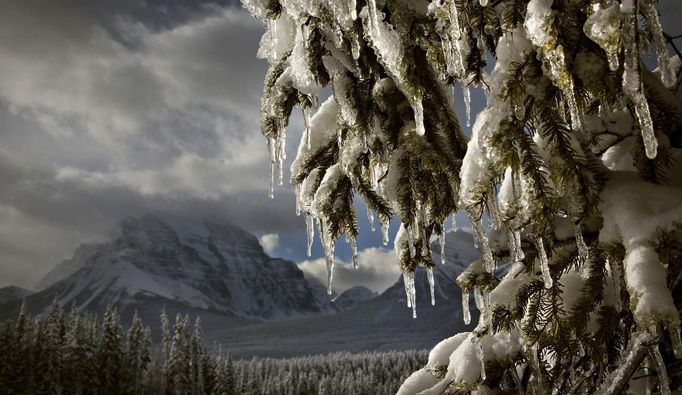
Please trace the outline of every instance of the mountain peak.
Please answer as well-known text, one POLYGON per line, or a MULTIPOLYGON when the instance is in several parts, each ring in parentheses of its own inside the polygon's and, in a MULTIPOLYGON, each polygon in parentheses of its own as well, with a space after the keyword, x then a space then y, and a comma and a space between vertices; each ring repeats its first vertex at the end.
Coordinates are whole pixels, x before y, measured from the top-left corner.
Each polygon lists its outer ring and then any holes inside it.
POLYGON ((368 301, 376 297, 378 294, 363 286, 355 286, 346 290, 337 296, 333 298, 331 302, 341 311, 347 310, 357 305, 368 301))
POLYGON ((176 244, 180 242, 177 234, 170 225, 154 215, 145 215, 140 217, 128 217, 121 221, 120 226, 120 239, 125 242, 128 242, 141 247, 149 246, 161 243, 169 243, 176 244))
POLYGON ((59 295, 61 305, 67 305, 75 301, 82 309, 98 311, 109 305, 117 306, 121 311, 141 303, 182 304, 190 308, 196 308, 239 317, 266 319, 290 318, 320 313, 320 306, 316 304, 310 286, 294 262, 272 258, 265 254, 256 236, 228 222, 214 219, 170 222, 153 215, 146 215, 141 217, 128 217, 120 222, 120 233, 113 240, 87 248, 79 248, 71 259, 64 262, 55 269, 66 271, 66 275, 50 273, 48 277, 59 280, 40 293, 59 295))

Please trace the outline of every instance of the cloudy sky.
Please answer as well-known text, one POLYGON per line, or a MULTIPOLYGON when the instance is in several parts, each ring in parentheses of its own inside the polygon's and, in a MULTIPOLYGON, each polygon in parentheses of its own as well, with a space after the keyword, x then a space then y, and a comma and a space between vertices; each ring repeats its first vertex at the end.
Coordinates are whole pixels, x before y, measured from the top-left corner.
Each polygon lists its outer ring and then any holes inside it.
MULTIPOLYGON (((277 190, 275 200, 267 199, 267 177, 264 142, 258 131, 259 101, 266 64, 255 57, 263 27, 233 0, 196 1, 182 0, 0 0, 0 128, 0 287, 12 284, 30 288, 54 265, 70 255, 78 244, 106 239, 123 217, 151 212, 181 214, 190 217, 222 217, 256 233, 271 254, 302 262, 302 267, 314 274, 324 266, 316 260, 322 255, 318 243, 311 259, 304 257, 304 224, 294 213, 294 194, 289 186, 277 190)), ((370 233, 366 221, 361 221, 361 262, 366 269, 337 276, 340 289, 361 282, 378 291, 393 282, 397 274, 392 253, 380 247, 380 235, 370 233)), ((682 13, 679 0, 661 0, 664 26, 672 26, 682 13)), ((295 118, 288 133, 294 143, 301 134, 301 119, 295 118)), ((348 249, 340 245, 341 260, 348 260, 348 249)))
MULTIPOLYGON (((271 254, 304 261, 304 224, 294 213, 294 196, 290 187, 279 189, 274 200, 267 199, 267 172, 264 141, 258 131, 259 103, 266 63, 255 58, 263 26, 245 12, 237 1, 135 0, 63 0, 0 0, 0 111, 0 287, 11 284, 30 287, 55 264, 70 256, 77 244, 107 239, 123 217, 151 212, 179 214, 189 217, 220 217, 229 220, 261 236, 261 242, 271 254)), ((294 119, 289 134, 294 142, 300 137, 301 119, 294 119)), ((380 249, 372 253, 389 265, 390 253, 380 249)), ((378 238, 363 238, 362 246, 379 245, 378 238)), ((322 255, 318 243, 313 259, 322 255)))

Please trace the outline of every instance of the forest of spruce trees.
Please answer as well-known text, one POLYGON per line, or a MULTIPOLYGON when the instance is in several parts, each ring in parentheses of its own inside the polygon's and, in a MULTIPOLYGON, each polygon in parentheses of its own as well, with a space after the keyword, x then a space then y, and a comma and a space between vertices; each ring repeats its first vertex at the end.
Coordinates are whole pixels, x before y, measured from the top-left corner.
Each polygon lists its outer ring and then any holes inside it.
POLYGON ((393 394, 408 376, 426 362, 427 351, 369 352, 354 354, 343 352, 325 355, 280 359, 266 358, 234 359, 218 346, 208 348, 204 342, 199 318, 192 324, 188 316, 177 315, 173 326, 165 313, 161 313, 161 344, 155 343, 150 331, 136 314, 126 332, 115 309, 107 309, 102 320, 91 314, 81 314, 75 306, 66 315, 56 301, 49 313, 30 317, 24 306, 16 320, 0 323, 0 394, 276 394, 393 394))

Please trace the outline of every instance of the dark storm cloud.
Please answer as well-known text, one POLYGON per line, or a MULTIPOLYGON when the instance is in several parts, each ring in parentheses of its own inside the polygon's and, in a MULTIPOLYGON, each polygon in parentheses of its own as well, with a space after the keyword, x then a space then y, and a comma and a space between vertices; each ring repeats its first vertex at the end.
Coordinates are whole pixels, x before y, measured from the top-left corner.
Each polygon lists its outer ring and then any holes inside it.
POLYGON ((21 1, 0 3, 3 22, 0 28, 0 286, 11 284, 30 286, 53 265, 69 255, 79 243, 99 240, 107 236, 122 217, 152 212, 189 217, 224 217, 256 233, 289 232, 302 226, 293 214, 293 194, 283 189, 274 202, 266 198, 267 179, 263 140, 258 131, 258 109, 265 64, 255 57, 263 27, 234 2, 142 1, 21 1))

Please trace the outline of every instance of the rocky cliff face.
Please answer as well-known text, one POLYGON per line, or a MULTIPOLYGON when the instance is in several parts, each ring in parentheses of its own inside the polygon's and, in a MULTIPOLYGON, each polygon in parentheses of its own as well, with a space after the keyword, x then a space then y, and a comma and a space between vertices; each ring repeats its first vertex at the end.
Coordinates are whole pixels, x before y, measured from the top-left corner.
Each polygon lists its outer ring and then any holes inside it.
POLYGON ((221 343, 235 355, 245 356, 258 355, 277 357, 323 353, 335 351, 347 351, 417 349, 429 349, 442 340, 459 332, 473 330, 478 317, 478 311, 472 307, 472 322, 468 327, 463 323, 461 291, 453 280, 474 260, 480 258, 479 252, 474 248, 471 234, 459 231, 447 235, 445 248, 446 264, 441 264, 440 247, 436 241, 432 245, 434 264, 435 292, 436 305, 432 306, 426 271, 418 268, 415 279, 415 286, 417 294, 417 319, 412 319, 412 309, 407 307, 403 279, 399 278, 396 283, 378 296, 333 315, 307 317, 295 320, 260 323, 242 326, 234 326, 207 333, 207 339, 221 343))
POLYGON ((269 320, 301 317, 321 313, 325 309, 317 305, 310 286, 297 266, 291 261, 269 257, 263 250, 255 236, 227 222, 207 220, 190 224, 177 231, 167 223, 153 215, 137 218, 126 218, 120 225, 120 234, 109 242, 93 246, 83 246, 77 249, 73 257, 57 267, 43 280, 61 279, 40 293, 46 295, 56 295, 64 306, 74 302, 83 309, 99 311, 109 305, 123 309, 132 308, 143 299, 166 300, 192 307, 238 317, 245 317, 269 320))
POLYGON ((378 294, 363 286, 355 286, 346 290, 331 300, 332 305, 335 306, 338 311, 342 311, 349 310, 358 305, 366 302, 376 297, 378 294))

